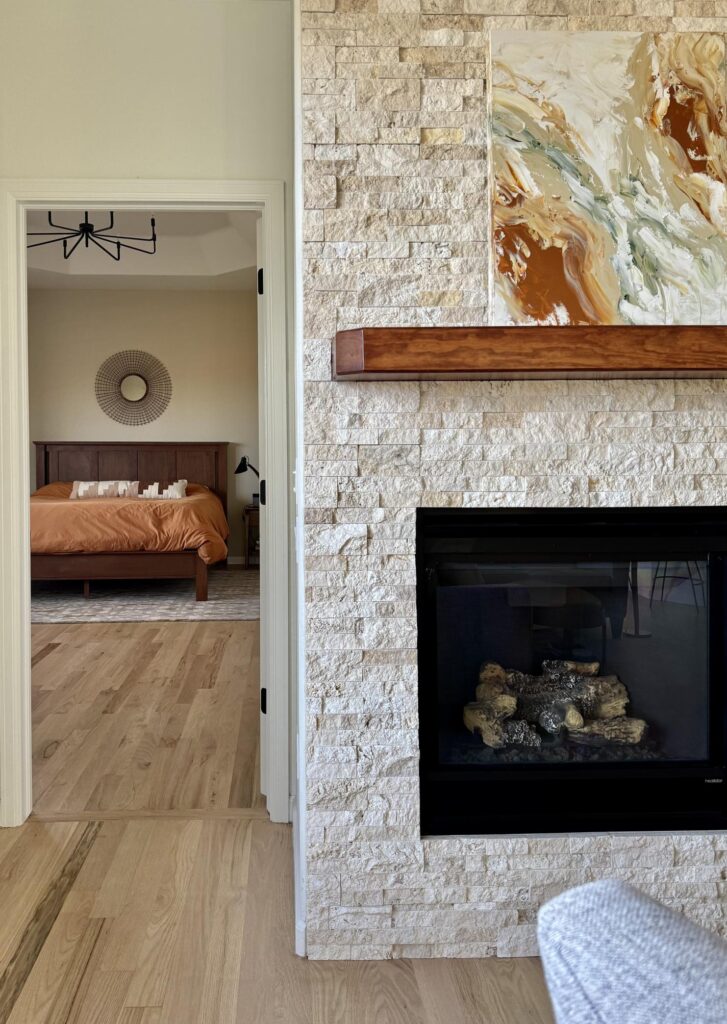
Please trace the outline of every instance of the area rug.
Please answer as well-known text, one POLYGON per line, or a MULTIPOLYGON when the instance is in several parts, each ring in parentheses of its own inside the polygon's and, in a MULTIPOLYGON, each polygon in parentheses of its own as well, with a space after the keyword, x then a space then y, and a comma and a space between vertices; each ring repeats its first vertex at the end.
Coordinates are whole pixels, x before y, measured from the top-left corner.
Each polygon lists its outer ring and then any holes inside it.
POLYGON ((91 596, 84 599, 80 582, 33 583, 31 609, 31 623, 121 622, 156 621, 254 620, 259 618, 259 571, 229 567, 209 570, 208 601, 196 602, 194 580, 116 581, 91 582, 91 596))

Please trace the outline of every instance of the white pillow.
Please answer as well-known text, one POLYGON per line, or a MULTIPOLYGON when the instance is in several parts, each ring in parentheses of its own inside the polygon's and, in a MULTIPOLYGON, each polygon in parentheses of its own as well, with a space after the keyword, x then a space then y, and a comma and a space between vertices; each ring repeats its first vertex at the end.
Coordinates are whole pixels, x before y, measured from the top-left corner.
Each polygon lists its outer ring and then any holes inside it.
POLYGON ((138 493, 139 481, 119 480, 111 480, 107 481, 74 481, 70 495, 70 499, 82 499, 104 497, 136 497, 138 493))
POLYGON ((186 489, 188 481, 185 479, 181 479, 161 490, 159 482, 150 484, 137 496, 141 498, 160 500, 158 499, 178 500, 186 497, 186 489))

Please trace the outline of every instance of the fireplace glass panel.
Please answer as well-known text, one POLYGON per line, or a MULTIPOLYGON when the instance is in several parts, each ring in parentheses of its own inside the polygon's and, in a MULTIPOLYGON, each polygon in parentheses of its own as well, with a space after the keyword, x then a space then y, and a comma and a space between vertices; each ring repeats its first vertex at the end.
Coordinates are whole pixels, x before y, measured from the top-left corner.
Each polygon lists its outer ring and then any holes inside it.
POLYGON ((500 563, 441 561, 431 570, 436 619, 438 752, 440 765, 499 766, 523 764, 699 762, 709 757, 709 576, 706 556, 677 561, 673 557, 659 561, 573 560, 500 563))

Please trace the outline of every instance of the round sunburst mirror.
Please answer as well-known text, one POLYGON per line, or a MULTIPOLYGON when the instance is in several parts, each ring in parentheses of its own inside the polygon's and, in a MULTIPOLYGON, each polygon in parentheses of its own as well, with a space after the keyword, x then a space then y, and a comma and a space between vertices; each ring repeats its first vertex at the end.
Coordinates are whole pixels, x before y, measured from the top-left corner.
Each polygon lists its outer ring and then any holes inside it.
POLYGON ((171 378, 164 364, 154 356, 141 350, 124 350, 111 356, 102 363, 96 375, 95 390, 97 400, 104 413, 117 422, 131 426, 143 425, 157 419, 166 410, 172 395, 172 385, 171 378))

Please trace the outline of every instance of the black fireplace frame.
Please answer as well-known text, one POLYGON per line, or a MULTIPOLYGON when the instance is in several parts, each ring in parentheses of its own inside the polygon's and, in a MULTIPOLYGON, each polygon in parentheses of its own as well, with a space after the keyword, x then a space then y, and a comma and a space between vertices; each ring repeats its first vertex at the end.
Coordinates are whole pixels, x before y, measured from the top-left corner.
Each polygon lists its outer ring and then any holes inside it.
POLYGON ((505 509, 418 508, 416 524, 421 830, 423 835, 488 834, 533 834, 573 832, 695 831, 727 829, 727 702, 725 690, 727 655, 726 593, 727 507, 594 509, 509 508, 505 509), (554 764, 443 765, 439 763, 436 688, 437 683, 436 616, 432 578, 438 562, 471 562, 556 561, 572 555, 584 560, 610 556, 622 560, 663 558, 666 549, 672 559, 706 558, 709 576, 709 757, 704 761, 554 764))

